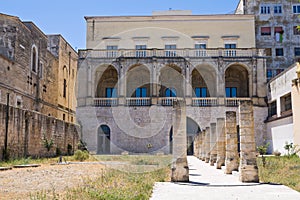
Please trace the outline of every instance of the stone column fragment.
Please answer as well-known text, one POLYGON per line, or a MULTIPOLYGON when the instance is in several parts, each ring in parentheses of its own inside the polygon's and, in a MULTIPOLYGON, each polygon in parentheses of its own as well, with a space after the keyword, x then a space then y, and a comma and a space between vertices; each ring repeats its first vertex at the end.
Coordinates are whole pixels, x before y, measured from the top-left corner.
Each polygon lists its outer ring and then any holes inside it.
POLYGON ((241 152, 240 165, 240 180, 243 182, 259 182, 257 162, 256 161, 256 148, 254 132, 253 106, 253 104, 251 100, 247 100, 243 101, 240 101, 239 110, 239 116, 240 138, 240 148, 241 152))
POLYGON ((238 149, 237 129, 236 118, 236 112, 229 111, 227 112, 226 113, 225 125, 226 139, 226 155, 225 164, 226 168, 225 173, 228 174, 232 174, 232 171, 238 170, 239 165, 238 160, 239 160, 238 149))
POLYGON ((176 182, 188 182, 189 180, 189 172, 187 160, 187 141, 186 120, 186 106, 184 100, 178 100, 174 102, 172 119, 173 125, 173 159, 172 168, 171 181, 176 182))
POLYGON ((217 159, 216 163, 217 163, 216 167, 217 169, 221 169, 221 167, 225 165, 226 150, 225 143, 226 145, 225 138, 225 119, 223 118, 217 118, 217 159))
POLYGON ((216 123, 211 123, 210 125, 211 129, 210 127, 211 132, 210 137, 210 165, 213 166, 214 166, 214 163, 216 163, 217 157, 217 144, 216 142, 217 138, 216 127, 216 123))
POLYGON ((205 145, 204 143, 205 147, 205 162, 208 163, 209 163, 210 155, 210 127, 206 127, 205 136, 205 145))

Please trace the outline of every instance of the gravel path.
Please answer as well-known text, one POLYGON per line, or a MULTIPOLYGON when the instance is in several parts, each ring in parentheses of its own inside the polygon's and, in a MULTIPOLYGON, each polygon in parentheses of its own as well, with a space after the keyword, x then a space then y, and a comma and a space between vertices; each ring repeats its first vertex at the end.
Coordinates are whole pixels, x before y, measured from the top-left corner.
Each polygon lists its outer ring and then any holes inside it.
POLYGON ((33 168, 29 168, 15 169, 7 171, 0 171, 0 200, 15 199, 30 199, 30 193, 35 194, 40 191, 46 192, 50 194, 54 192, 62 192, 68 188, 75 187, 84 184, 84 181, 88 179, 93 179, 100 175, 103 171, 104 165, 93 163, 85 163, 83 164, 55 165, 42 165, 41 167, 33 168))

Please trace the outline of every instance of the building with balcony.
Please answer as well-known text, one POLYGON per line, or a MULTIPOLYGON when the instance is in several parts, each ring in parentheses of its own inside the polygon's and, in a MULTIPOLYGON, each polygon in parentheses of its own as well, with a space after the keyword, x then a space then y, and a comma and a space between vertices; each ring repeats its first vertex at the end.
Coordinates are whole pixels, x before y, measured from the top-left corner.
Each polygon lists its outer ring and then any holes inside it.
POLYGON ((269 80, 290 66, 294 63, 299 61, 300 55, 300 32, 297 27, 300 23, 299 13, 300 15, 300 4, 298 0, 282 0, 278 1, 270 0, 240 0, 239 4, 236 10, 236 14, 250 14, 255 15, 255 22, 256 40, 257 48, 266 49, 266 56, 268 56, 267 63, 267 79, 269 80))
POLYGON ((126 16, 86 17, 87 31, 86 49, 79 51, 77 118, 82 127, 82 136, 90 151, 101 154, 106 153, 120 153, 124 151, 132 153, 154 153, 159 152, 170 153, 172 145, 172 104, 177 99, 184 99, 186 103, 187 121, 187 130, 189 150, 192 154, 193 136, 207 127, 218 118, 225 116, 225 111, 237 111, 238 102, 242 99, 251 99, 254 104, 255 126, 256 141, 259 145, 263 140, 265 129, 264 121, 267 117, 266 96, 266 61, 264 50, 256 48, 255 38, 254 15, 192 15, 186 12, 167 12, 154 12, 152 16, 126 16))

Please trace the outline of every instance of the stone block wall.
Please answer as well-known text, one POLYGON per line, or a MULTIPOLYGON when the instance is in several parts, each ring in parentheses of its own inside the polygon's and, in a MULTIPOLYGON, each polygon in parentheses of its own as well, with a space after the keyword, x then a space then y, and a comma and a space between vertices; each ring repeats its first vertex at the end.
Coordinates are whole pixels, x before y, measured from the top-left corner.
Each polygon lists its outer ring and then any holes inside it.
MULTIPOLYGON (((79 133, 80 131, 79 126, 62 121, 55 118, 51 117, 32 111, 25 110, 18 108, 13 107, 9 107, 9 115, 7 140, 8 142, 7 144, 9 155, 11 158, 27 156, 38 157, 54 156, 58 148, 62 154, 68 154, 68 145, 72 145, 72 151, 76 150, 78 145, 79 139, 79 133), (44 146, 43 141, 45 137, 48 141, 53 140, 54 144, 49 153, 44 146)), ((6 128, 6 105, 0 103, 0 160, 2 159, 4 146, 6 128)))

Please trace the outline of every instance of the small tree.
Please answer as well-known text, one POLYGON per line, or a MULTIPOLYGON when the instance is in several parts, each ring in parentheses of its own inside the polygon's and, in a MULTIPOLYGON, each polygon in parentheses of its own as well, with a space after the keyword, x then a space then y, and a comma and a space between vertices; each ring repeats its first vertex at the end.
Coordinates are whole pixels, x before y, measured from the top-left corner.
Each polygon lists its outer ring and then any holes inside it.
POLYGON ((262 160, 263 166, 264 168, 266 164, 266 159, 264 155, 268 154, 267 153, 267 150, 270 144, 269 142, 264 145, 258 146, 257 149, 258 153, 262 156, 262 160))
POLYGON ((47 150, 48 154, 49 152, 53 146, 54 144, 54 142, 52 138, 51 138, 49 141, 45 135, 44 133, 43 138, 43 145, 47 150))

